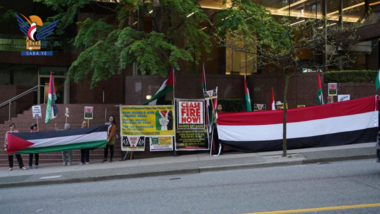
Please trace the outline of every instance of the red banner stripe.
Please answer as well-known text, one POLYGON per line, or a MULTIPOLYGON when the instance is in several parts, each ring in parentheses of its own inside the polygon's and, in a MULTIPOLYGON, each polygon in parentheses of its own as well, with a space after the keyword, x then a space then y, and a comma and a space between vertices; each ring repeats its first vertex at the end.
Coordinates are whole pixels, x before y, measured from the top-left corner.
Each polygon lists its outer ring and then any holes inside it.
MULTIPOLYGON (((336 117, 365 113, 373 111, 378 110, 378 96, 373 96, 364 98, 341 102, 324 105, 313 106, 304 108, 292 109, 288 109, 287 116, 287 123, 291 123, 322 119, 336 117)), ((263 111, 249 112, 227 113, 219 113, 217 123, 220 125, 234 125, 238 126, 251 125, 263 125, 278 124, 283 123, 283 113, 282 109, 277 111, 263 111)))

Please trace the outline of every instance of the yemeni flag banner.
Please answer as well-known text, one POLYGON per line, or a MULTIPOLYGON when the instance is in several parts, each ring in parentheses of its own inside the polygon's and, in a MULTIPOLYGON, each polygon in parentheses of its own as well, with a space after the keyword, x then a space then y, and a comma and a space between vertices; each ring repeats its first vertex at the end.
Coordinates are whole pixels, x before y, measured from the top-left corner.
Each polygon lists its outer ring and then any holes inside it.
POLYGON ((55 102, 57 98, 55 91, 54 83, 54 79, 53 78, 52 73, 50 73, 49 88, 48 98, 46 112, 45 123, 48 123, 49 121, 50 120, 56 118, 56 117, 58 113, 58 109, 55 102))
MULTIPOLYGON (((371 142, 375 142, 378 130, 378 95, 371 97, 363 98, 343 102, 339 102, 326 105, 320 105, 295 109, 288 109, 287 126, 287 137, 288 149, 293 149, 315 147, 333 146, 360 143, 371 142)), ((282 150, 283 122, 283 111, 259 111, 257 112, 219 113, 218 118, 218 131, 220 142, 224 145, 233 149, 250 152, 282 150)))
POLYGON ((318 83, 317 98, 317 105, 322 105, 323 103, 323 99, 322 86, 319 71, 318 74, 318 83))
POLYGON ((174 85, 174 68, 173 68, 169 76, 163 83, 159 89, 154 96, 143 104, 144 105, 156 105, 156 103, 157 99, 158 99, 165 96, 168 93, 172 91, 173 91, 174 85))
POLYGON ((67 150, 77 149, 102 148, 106 147, 107 139, 107 128, 106 124, 101 126, 97 126, 85 128, 65 130, 59 131, 41 132, 31 133, 8 133, 8 155, 15 154, 42 153, 47 152, 53 152, 67 150))
POLYGON ((247 88, 246 78, 246 74, 244 77, 244 88, 245 98, 244 96, 245 100, 245 110, 248 111, 252 111, 251 101, 248 86, 247 88))

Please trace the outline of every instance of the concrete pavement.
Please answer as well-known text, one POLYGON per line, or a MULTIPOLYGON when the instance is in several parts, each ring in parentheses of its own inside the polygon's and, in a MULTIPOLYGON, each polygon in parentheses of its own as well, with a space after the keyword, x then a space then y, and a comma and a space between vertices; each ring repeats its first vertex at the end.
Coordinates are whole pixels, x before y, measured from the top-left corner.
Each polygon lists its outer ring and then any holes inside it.
POLYGON ((330 147, 290 150, 287 157, 282 157, 282 151, 251 153, 227 152, 220 156, 211 156, 205 153, 198 154, 184 155, 173 157, 166 157, 120 161, 100 163, 100 161, 94 161, 87 165, 78 165, 78 163, 74 163, 70 166, 54 165, 45 166, 42 164, 39 169, 20 170, 17 165, 17 161, 15 160, 13 171, 8 171, 7 168, 0 168, 0 188, 37 185, 96 181, 116 179, 134 178, 150 176, 186 174, 228 170, 250 169, 266 167, 283 166, 320 163, 321 164, 329 162, 350 160, 367 159, 373 159, 375 164, 376 155, 375 142, 369 143, 330 147))

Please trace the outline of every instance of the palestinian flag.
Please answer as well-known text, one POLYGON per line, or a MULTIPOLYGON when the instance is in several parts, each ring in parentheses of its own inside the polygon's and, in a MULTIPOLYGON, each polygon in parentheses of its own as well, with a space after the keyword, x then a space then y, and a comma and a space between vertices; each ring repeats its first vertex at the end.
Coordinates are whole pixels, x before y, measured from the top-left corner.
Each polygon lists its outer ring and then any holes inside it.
POLYGON ((56 118, 56 117, 58 113, 58 109, 55 103, 57 97, 55 92, 54 81, 52 74, 52 73, 50 74, 49 87, 48 99, 46 111, 45 123, 48 123, 49 121, 50 120, 56 118))
POLYGON ((375 81, 376 85, 376 93, 380 87, 380 69, 378 73, 375 81))
POLYGON ((154 96, 143 104, 144 105, 156 105, 157 98, 158 99, 164 97, 165 97, 166 94, 172 91, 173 91, 174 85, 174 68, 173 68, 169 76, 163 83, 159 89, 154 96))
POLYGON ((321 105, 324 104, 323 101, 322 87, 321 82, 320 75, 318 71, 318 83, 317 98, 317 105, 321 105))
POLYGON ((173 120, 172 113, 171 111, 163 110, 161 111, 156 111, 156 129, 160 131, 167 130, 172 130, 173 128, 173 120))
POLYGON ((85 128, 65 130, 59 131, 41 132, 31 133, 8 133, 8 155, 15 154, 41 153, 48 152, 53 152, 66 150, 79 149, 99 148, 100 147, 105 148, 107 141, 107 125, 103 125, 99 126, 85 128))
POLYGON ((273 89, 272 87, 271 99, 270 104, 270 110, 276 110, 275 105, 275 101, 273 89))
POLYGON ((249 90, 247 86, 246 79, 246 74, 244 77, 244 92, 245 106, 244 110, 247 111, 252 111, 252 109, 250 97, 249 90))
MULTIPOLYGON (((369 97, 342 102, 333 103, 328 105, 320 105, 302 108, 292 109, 288 109, 287 134, 287 145, 288 149, 294 149, 315 147, 334 146, 359 143, 375 142, 378 130, 378 96, 369 97)), ((259 111, 256 112, 223 113, 218 116, 218 132, 220 141, 222 144, 235 150, 254 152, 278 150, 282 150, 283 126, 283 111, 259 111)))

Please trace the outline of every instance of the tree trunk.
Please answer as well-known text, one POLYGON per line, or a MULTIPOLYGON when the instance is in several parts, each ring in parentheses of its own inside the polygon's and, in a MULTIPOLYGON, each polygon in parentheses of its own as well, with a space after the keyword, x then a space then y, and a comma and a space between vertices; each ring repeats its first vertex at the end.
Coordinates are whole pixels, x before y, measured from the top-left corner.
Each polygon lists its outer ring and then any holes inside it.
POLYGON ((283 155, 281 156, 286 157, 287 155, 287 97, 289 81, 290 76, 288 76, 286 70, 285 72, 285 84, 283 98, 284 107, 283 112, 283 155))

